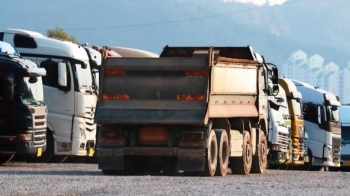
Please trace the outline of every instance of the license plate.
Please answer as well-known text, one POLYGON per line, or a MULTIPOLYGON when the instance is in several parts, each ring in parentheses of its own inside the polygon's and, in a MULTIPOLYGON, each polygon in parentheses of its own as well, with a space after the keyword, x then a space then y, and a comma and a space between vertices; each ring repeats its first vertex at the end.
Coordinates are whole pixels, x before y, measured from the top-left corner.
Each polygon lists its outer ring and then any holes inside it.
POLYGON ((344 161, 343 164, 343 166, 350 166, 350 161, 344 161))
POLYGON ((43 156, 42 155, 42 148, 38 148, 37 153, 37 157, 43 156))
POLYGON ((95 149, 89 149, 89 157, 92 157, 93 156, 95 151, 93 150, 95 149))

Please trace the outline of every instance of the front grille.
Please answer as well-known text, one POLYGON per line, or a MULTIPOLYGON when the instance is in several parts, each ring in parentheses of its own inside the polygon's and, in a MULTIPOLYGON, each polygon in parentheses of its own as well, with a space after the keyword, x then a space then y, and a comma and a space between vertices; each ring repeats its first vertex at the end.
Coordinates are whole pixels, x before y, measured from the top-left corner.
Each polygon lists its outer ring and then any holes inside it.
POLYGON ((278 143, 279 147, 282 152, 287 152, 289 143, 288 140, 288 134, 286 134, 279 132, 278 137, 278 143))
POLYGON ((86 130, 90 132, 92 132, 96 130, 96 122, 95 124, 94 119, 90 118, 84 118, 86 130))
POLYGON ((33 131, 33 146, 35 147, 39 147, 44 145, 46 141, 46 130, 35 130, 37 131, 33 131))
POLYGON ((303 144, 304 147, 304 154, 307 155, 308 155, 308 139, 304 138, 303 141, 304 146, 303 144))
POLYGON ((332 140, 332 149, 333 161, 334 163, 338 163, 340 162, 341 152, 340 154, 341 139, 339 138, 333 137, 332 140))
POLYGON ((46 129, 47 125, 47 111, 45 107, 40 107, 42 108, 31 108, 32 114, 33 115, 34 129, 46 129))
POLYGON ((94 118, 95 112, 95 108, 93 107, 85 107, 85 117, 88 118, 94 118))

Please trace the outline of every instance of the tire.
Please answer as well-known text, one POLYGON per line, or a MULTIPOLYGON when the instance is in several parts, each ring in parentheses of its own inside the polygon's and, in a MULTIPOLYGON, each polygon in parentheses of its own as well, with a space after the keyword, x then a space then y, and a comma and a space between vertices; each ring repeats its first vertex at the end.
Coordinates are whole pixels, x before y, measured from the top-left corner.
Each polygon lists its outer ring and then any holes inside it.
POLYGON ((215 132, 217 140, 217 147, 218 151, 217 162, 217 166, 215 174, 215 176, 226 176, 228 168, 229 160, 229 156, 230 152, 228 136, 226 130, 215 130, 215 132))
POLYGON ((6 155, 8 154, 4 155, 0 155, 0 165, 8 162, 12 160, 14 156, 14 154, 6 155))
POLYGON ((264 132, 260 131, 259 143, 258 143, 256 151, 258 155, 253 157, 252 168, 251 173, 257 173, 262 174, 266 171, 268 162, 267 159, 267 141, 264 132))
POLYGON ((51 163, 63 163, 68 159, 69 155, 54 155, 54 157, 53 155, 49 161, 51 163))
POLYGON ((105 175, 118 175, 119 173, 119 171, 117 170, 106 170, 102 169, 102 173, 105 175))
POLYGON ((46 144, 47 146, 45 152, 42 153, 42 156, 38 157, 37 157, 34 155, 28 157, 27 162, 45 163, 48 163, 54 155, 54 140, 52 134, 48 131, 46 133, 46 138, 47 142, 46 144))
POLYGON ((84 163, 86 159, 86 156, 68 156, 68 158, 63 162, 68 163, 84 163))
POLYGON ((313 169, 312 162, 312 156, 313 158, 312 153, 310 149, 308 149, 309 162, 305 162, 303 167, 305 171, 306 170, 309 171, 313 169))
POLYGON ((250 171, 251 171, 253 154, 252 153, 252 144, 250 134, 248 131, 243 131, 243 148, 242 157, 234 157, 230 159, 230 167, 233 174, 238 174, 249 175, 250 171))
POLYGON ((218 148, 217 139, 214 130, 211 130, 209 136, 207 144, 207 147, 205 155, 205 162, 204 171, 203 169, 202 175, 207 176, 214 176, 217 168, 217 164, 218 148))

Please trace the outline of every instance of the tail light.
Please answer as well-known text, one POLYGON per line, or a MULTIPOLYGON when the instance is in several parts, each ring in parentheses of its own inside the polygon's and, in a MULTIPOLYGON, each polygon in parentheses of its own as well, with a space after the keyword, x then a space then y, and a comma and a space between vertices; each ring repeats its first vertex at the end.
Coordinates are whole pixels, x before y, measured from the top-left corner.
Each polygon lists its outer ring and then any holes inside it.
POLYGON ((104 139, 105 138, 117 139, 121 137, 121 132, 119 131, 106 131, 102 133, 104 139))

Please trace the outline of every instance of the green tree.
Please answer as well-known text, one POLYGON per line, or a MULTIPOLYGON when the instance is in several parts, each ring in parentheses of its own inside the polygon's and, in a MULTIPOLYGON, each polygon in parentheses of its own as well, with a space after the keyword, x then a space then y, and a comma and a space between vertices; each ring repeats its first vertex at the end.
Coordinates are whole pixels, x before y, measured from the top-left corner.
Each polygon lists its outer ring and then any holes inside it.
POLYGON ((58 27, 55 29, 51 30, 47 30, 47 35, 48 37, 52 37, 68 41, 78 44, 79 44, 75 37, 68 34, 63 28, 58 27))

